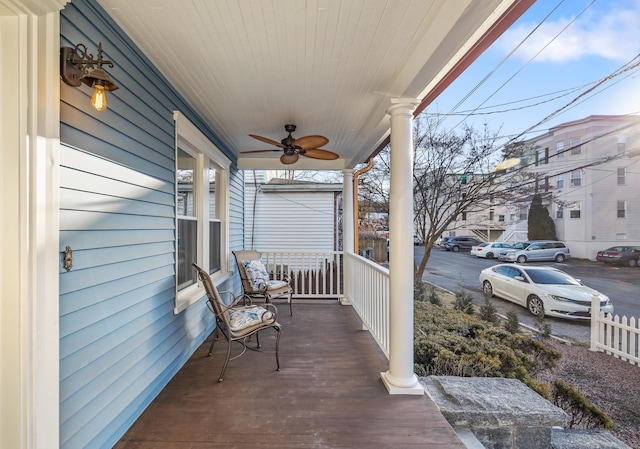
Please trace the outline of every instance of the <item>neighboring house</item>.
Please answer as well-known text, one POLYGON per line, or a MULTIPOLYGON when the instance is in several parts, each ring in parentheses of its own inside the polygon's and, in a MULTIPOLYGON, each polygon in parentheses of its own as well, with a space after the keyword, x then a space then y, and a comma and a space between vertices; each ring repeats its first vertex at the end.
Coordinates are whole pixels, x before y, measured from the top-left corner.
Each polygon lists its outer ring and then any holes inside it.
MULTIPOLYGON (((507 211, 502 199, 490 192, 493 186, 488 186, 483 194, 473 194, 478 199, 456 216, 440 237, 467 236, 473 236, 484 241, 494 241, 501 236, 505 228, 507 211)), ((472 176, 483 177, 487 175, 477 175, 467 174, 461 179, 461 175, 449 175, 447 179, 464 195, 465 185, 472 176)), ((446 189, 441 201, 442 205, 447 202, 459 201, 458 194, 446 189)), ((419 210, 422 205, 416 204, 413 209, 419 210)), ((446 213, 441 213, 441 218, 446 218, 446 213)), ((428 214, 423 213, 422 216, 426 218, 428 214)))
MULTIPOLYGON (((571 250, 572 257, 594 260, 597 251, 619 244, 640 245, 640 158, 637 151, 640 147, 640 116, 617 116, 593 115, 582 119, 561 124, 550 129, 547 133, 524 142, 524 146, 529 149, 514 170, 521 169, 538 174, 536 188, 555 223, 558 239, 565 241, 571 250)), ((530 199, 508 205, 513 222, 526 222, 530 199)))
POLYGON ((257 172, 254 178, 248 175, 245 179, 245 247, 259 250, 298 251, 302 248, 311 251, 334 251, 342 249, 341 204, 342 184, 314 182, 273 178, 268 180, 257 172))

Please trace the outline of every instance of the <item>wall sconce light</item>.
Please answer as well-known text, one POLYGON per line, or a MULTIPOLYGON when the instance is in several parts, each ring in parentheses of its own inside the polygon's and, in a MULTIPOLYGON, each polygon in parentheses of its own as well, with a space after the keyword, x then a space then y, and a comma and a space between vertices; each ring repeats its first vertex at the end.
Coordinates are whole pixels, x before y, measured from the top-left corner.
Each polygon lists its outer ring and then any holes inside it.
POLYGON ((99 42, 97 59, 87 52, 87 47, 83 44, 77 44, 74 48, 68 47, 61 47, 61 77, 64 82, 71 86, 78 87, 83 83, 94 89, 91 99, 91 103, 99 112, 107 108, 106 91, 113 91, 118 89, 117 85, 111 81, 108 75, 102 68, 103 65, 113 68, 114 66, 113 62, 107 60, 103 60, 102 51, 102 44, 99 42))

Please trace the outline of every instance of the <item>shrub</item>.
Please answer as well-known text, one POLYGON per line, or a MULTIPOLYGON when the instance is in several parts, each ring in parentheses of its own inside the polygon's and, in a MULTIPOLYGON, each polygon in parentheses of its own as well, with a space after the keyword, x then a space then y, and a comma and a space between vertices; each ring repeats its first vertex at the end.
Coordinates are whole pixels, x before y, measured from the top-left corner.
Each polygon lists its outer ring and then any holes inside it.
POLYGON ((472 302, 472 296, 467 294, 462 288, 460 291, 455 294, 455 298, 453 306, 454 310, 460 311, 473 316, 474 308, 472 302))
POLYGON ((484 305, 480 307, 480 311, 479 316, 482 320, 486 321, 495 325, 497 325, 499 321, 499 317, 498 317, 496 308, 489 297, 485 295, 485 301, 484 305))
POLYGON ((572 386, 560 379, 556 379, 553 384, 554 389, 553 394, 553 403, 564 410, 568 416, 568 428, 580 427, 583 428, 604 428, 611 431, 616 425, 607 415, 591 402, 581 393, 572 386))
POLYGON ((546 323, 544 314, 541 313, 541 314, 535 317, 534 320, 535 323, 537 328, 540 333, 542 338, 546 338, 550 337, 551 333, 551 328, 550 324, 546 323))
POLYGON ((511 311, 507 312, 507 319, 504 325, 505 330, 506 330, 512 334, 515 334, 519 332, 520 328, 520 324, 518 319, 518 315, 514 311, 511 311))
POLYGON ((433 305, 427 302, 416 302, 415 309, 414 361, 416 373, 421 376, 432 375, 452 375, 468 377, 496 377, 517 378, 546 398, 550 398, 550 389, 548 385, 538 382, 532 377, 540 371, 553 368, 560 357, 560 353, 548 347, 541 342, 524 335, 510 333, 503 329, 462 312, 433 305))

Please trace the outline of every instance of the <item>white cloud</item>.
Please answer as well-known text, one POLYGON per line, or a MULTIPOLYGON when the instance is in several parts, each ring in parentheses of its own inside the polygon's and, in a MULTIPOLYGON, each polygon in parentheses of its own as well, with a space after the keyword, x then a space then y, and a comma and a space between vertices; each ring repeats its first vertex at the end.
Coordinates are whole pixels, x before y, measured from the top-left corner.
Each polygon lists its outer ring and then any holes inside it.
MULTIPOLYGON (((594 11, 589 10, 563 31, 573 18, 564 17, 556 20, 552 17, 539 28, 518 50, 513 56, 527 61, 541 51, 539 55, 535 57, 535 61, 570 62, 590 55, 612 60, 628 61, 640 52, 640 0, 617 2, 607 0, 600 5, 609 9, 594 11)), ((508 53, 534 29, 537 24, 536 22, 521 23, 504 33, 497 46, 508 53)), ((571 0, 572 4, 579 3, 571 0)), ((580 12, 576 11, 573 17, 580 12)))

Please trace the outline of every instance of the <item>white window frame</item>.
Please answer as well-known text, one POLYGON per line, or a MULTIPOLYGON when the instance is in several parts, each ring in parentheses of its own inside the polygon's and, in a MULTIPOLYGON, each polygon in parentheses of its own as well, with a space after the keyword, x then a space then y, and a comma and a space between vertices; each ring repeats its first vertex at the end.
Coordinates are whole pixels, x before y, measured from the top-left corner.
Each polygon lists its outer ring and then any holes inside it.
POLYGON ((573 187, 581 187, 582 174, 580 169, 576 169, 578 170, 572 170, 570 173, 570 186, 573 187))
POLYGON ((564 187, 564 174, 558 174, 556 178, 556 189, 558 190, 562 190, 564 187))
POLYGON ((564 141, 562 140, 556 142, 556 157, 559 159, 564 157, 564 152, 565 150, 564 145, 564 141))
POLYGON ((616 217, 617 218, 626 218, 627 216, 627 201, 623 200, 617 200, 616 217), (622 216, 621 214, 622 211, 622 216))
POLYGON ((574 202, 570 208, 569 218, 572 219, 581 219, 581 201, 576 201, 578 202, 574 202), (578 211, 578 216, 576 217, 572 216, 574 212, 578 211))
POLYGON ((564 213, 564 209, 562 204, 556 204, 556 209, 555 218, 558 219, 563 219, 564 213))
POLYGON ((617 185, 626 185, 626 168, 624 167, 618 167, 617 170, 617 185))
POLYGON ((570 152, 571 155, 578 155, 582 154, 582 141, 581 137, 573 137, 575 138, 570 138, 569 144, 570 152))
MULTIPOLYGON (((178 160, 177 156, 178 148, 194 157, 196 161, 196 168, 194 172, 194 200, 194 210, 198 219, 197 234, 198 239, 197 262, 204 270, 209 270, 209 168, 216 168, 216 214, 221 223, 220 262, 221 270, 211 275, 214 284, 218 284, 231 277, 231 272, 229 268, 229 170, 231 162, 202 132, 178 111, 174 111, 175 137, 176 174, 178 160)), ((178 314, 203 297, 205 292, 200 282, 192 284, 178 291, 177 278, 177 271, 178 258, 176 253, 175 261, 176 267, 174 314, 178 314)), ((177 179, 176 181, 176 238, 175 247, 177 252, 177 197, 177 179)))

